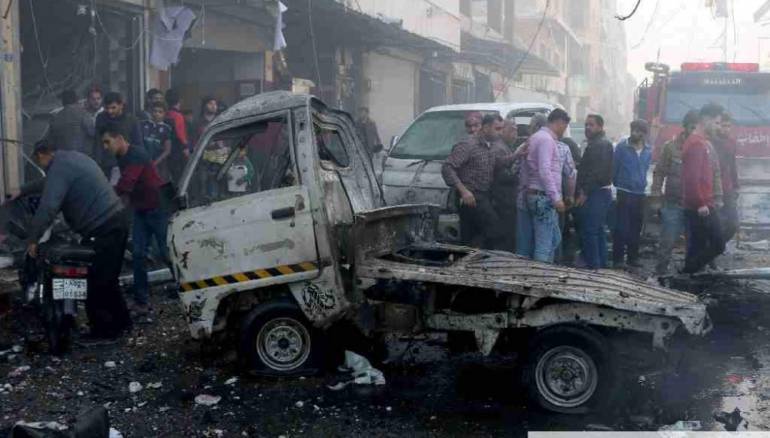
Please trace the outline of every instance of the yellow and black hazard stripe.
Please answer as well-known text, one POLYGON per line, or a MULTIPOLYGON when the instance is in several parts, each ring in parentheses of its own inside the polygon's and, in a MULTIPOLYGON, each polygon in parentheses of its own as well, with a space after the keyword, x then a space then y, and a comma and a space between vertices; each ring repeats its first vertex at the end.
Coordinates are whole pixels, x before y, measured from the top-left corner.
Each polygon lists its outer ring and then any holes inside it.
POLYGON ((180 291, 187 292, 214 287, 269 278, 290 275, 318 270, 318 265, 314 262, 304 262, 299 264, 285 265, 276 267, 220 276, 188 283, 182 283, 180 286, 180 291))

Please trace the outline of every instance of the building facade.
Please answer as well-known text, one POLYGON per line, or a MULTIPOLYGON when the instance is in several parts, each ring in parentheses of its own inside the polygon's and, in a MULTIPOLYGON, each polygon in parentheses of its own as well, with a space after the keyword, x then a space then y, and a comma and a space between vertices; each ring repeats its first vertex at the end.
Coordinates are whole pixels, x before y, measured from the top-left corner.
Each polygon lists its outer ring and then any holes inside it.
MULTIPOLYGON (((546 101, 559 103, 579 119, 589 112, 603 112, 610 121, 625 124, 630 119, 633 87, 627 88, 625 33, 622 24, 613 18, 617 0, 303 0, 281 0, 287 9, 279 15, 279 0, 244 0, 237 2, 184 1, 192 20, 179 40, 178 55, 167 68, 155 68, 154 51, 164 38, 163 20, 175 20, 177 3, 154 0, 102 0, 91 3, 74 0, 37 0, 33 2, 12 2, 3 27, 6 54, 2 69, 2 131, 5 138, 24 140, 26 150, 45 134, 50 116, 60 105, 58 95, 67 88, 82 94, 92 86, 123 93, 132 112, 142 109, 144 94, 149 88, 180 90, 184 108, 198 112, 201 98, 210 95, 228 103, 271 89, 290 89, 315 93, 331 105, 355 114, 360 107, 368 107, 384 142, 400 134, 421 111, 436 105, 491 101, 546 101), (280 21, 286 47, 276 47, 277 25, 280 21)), ((22 148, 4 143, 2 188, 6 193, 24 181, 22 148)))

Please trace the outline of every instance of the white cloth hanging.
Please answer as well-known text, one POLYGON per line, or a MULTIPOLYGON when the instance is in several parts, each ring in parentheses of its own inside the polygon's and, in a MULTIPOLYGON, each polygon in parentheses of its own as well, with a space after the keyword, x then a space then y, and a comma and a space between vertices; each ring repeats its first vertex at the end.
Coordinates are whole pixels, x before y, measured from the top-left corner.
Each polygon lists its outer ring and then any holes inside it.
POLYGON ((197 17, 189 7, 169 7, 159 9, 152 26, 153 34, 153 39, 150 57, 150 64, 157 69, 165 71, 178 62, 180 53, 185 40, 185 36, 197 17))

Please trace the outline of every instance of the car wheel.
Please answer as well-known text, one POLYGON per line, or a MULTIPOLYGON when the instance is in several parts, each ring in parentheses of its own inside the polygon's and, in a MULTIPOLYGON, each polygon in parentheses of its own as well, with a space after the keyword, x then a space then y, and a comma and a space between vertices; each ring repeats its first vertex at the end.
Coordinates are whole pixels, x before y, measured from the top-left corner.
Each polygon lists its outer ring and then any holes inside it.
POLYGON ((311 374, 318 372, 318 366, 323 355, 325 341, 322 333, 311 325, 295 304, 288 302, 275 302, 258 306, 246 315, 241 332, 239 355, 242 363, 251 370, 261 374, 282 375, 311 374))
POLYGON ((523 371, 523 382, 531 400, 546 410, 569 414, 582 414, 605 407, 614 393, 616 378, 607 340, 597 331, 588 327, 574 326, 556 326, 537 333, 532 340, 523 371))

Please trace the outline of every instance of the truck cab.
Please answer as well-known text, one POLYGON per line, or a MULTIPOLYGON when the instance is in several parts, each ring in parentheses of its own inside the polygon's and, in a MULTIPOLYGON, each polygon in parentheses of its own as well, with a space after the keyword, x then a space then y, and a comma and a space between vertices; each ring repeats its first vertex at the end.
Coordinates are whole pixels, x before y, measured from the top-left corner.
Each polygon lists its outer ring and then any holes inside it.
POLYGON ((705 334, 711 329, 705 306, 693 295, 646 284, 621 273, 584 271, 535 262, 504 252, 437 243, 439 207, 425 204, 386 206, 369 156, 347 114, 330 109, 314 97, 275 91, 241 101, 216 118, 204 133, 186 168, 177 197, 179 209, 170 221, 168 246, 184 312, 193 338, 204 340, 232 339, 243 364, 249 369, 275 375, 289 375, 322 366, 331 356, 328 348, 346 348, 328 330, 348 325, 369 340, 378 334, 397 333, 409 336, 429 332, 467 335, 475 349, 485 356, 502 347, 498 340, 514 333, 526 334, 527 341, 516 344, 524 353, 523 377, 533 400, 545 409, 576 414, 606 404, 614 390, 613 355, 605 336, 618 332, 634 332, 649 336, 652 346, 662 348, 674 333, 705 334))

